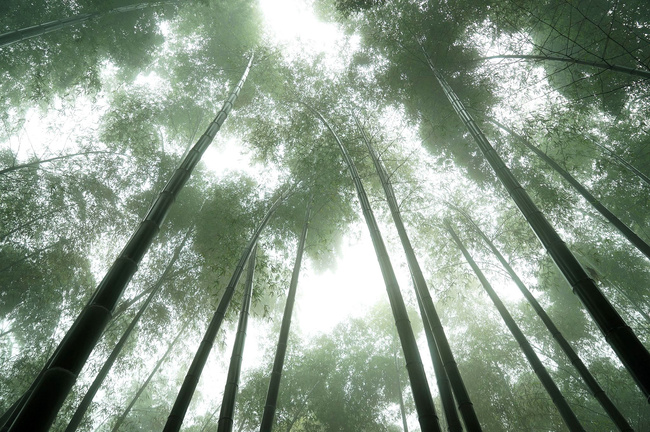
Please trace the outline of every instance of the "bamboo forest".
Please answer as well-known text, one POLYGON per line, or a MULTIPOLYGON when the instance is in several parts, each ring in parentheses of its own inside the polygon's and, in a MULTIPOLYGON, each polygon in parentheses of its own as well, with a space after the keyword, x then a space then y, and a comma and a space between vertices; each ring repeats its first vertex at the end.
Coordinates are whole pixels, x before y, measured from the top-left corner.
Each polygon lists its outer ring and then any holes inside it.
POLYGON ((0 432, 118 432, 153 431, 219 432, 650 431, 650 6, 642 0, 0 0, 0 432))

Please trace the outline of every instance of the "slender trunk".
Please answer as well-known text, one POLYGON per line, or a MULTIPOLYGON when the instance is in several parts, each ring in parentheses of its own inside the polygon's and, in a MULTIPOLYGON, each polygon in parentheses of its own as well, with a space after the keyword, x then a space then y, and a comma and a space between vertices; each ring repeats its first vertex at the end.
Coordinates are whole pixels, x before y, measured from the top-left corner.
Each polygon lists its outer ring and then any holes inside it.
POLYGON ((167 2, 156 2, 154 3, 146 2, 114 8, 106 12, 100 13, 99 12, 80 14, 73 16, 20 29, 8 32, 0 35, 0 48, 25 40, 33 38, 65 28, 71 26, 105 15, 112 13, 120 13, 133 11, 162 4, 171 3, 177 3, 172 0, 167 2))
POLYGON ((176 248, 171 259, 163 272, 153 286, 147 298, 143 303, 104 364, 84 396, 64 432, 72 432, 76 431, 92 401, 126 343, 138 322, 154 298, 161 289, 187 242, 193 229, 191 227, 186 233, 180 244, 176 248))
POLYGON ((505 59, 539 60, 542 61, 552 61, 584 65, 602 69, 605 69, 630 75, 641 77, 646 79, 650 78, 650 71, 646 71, 618 65, 614 65, 604 62, 595 62, 576 59, 568 57, 561 57, 541 55, 496 55, 494 56, 482 57, 476 60, 505 59))
POLYGON ((286 429, 286 432, 290 432, 293 426, 300 418, 302 413, 307 406, 307 404, 311 396, 321 382, 319 378, 314 384, 306 396, 303 400, 301 405, 299 409, 295 413, 293 417, 289 422, 286 429))
POLYGON ((617 161, 626 168, 633 173, 639 177, 645 183, 650 186, 650 178, 613 151, 605 146, 598 143, 591 139, 591 142, 617 161))
POLYGON ((582 253, 577 253, 582 257, 581 261, 586 262, 586 266, 596 273, 599 281, 601 281, 603 285, 607 286, 616 291, 620 294, 633 306, 635 311, 643 317, 647 324, 650 324, 650 317, 644 310, 641 304, 640 304, 631 297, 629 291, 624 289, 619 285, 610 279, 589 257, 582 253))
POLYGON ((0 35, 0 47, 8 46, 15 43, 43 35, 52 32, 87 21, 100 15, 99 13, 87 13, 73 16, 21 29, 8 32, 0 35))
POLYGON ((245 265, 262 231, 277 208, 284 199, 283 194, 272 205, 250 239, 242 254, 228 285, 225 290, 220 300, 217 308, 209 324, 180 389, 165 426, 162 432, 178 432, 181 426, 195 390, 221 324, 245 265))
POLYGON ((212 419, 216 414, 219 409, 220 411, 220 406, 216 406, 218 407, 213 411, 212 412, 205 422, 202 428, 201 427, 201 432, 205 432, 209 425, 212 419))
POLYGON ((449 222, 445 220, 445 227, 459 248, 489 296, 526 357, 535 373, 548 393, 570 431, 584 431, 584 429, 536 354, 527 339, 514 320, 481 271, 478 267, 449 222))
POLYGON ((233 418, 240 377, 249 313, 252 292, 257 250, 257 245, 255 245, 248 260, 244 294, 237 330, 228 371, 226 383, 217 428, 217 432, 231 432, 233 427, 234 422, 233 418))
MULTIPOLYGON (((459 371, 441 322, 434 305, 426 282, 402 220, 398 202, 388 175, 377 153, 371 143, 369 138, 355 115, 355 120, 370 154, 378 174, 388 202, 392 217, 405 253, 410 272, 412 276, 417 299, 420 306, 425 332, 429 331, 433 337, 429 344, 437 382, 444 387, 450 384, 458 402, 460 411, 468 431, 480 431, 481 427, 459 371)), ((461 432, 462 428, 455 409, 453 395, 441 389, 441 396, 449 430, 461 432)))
POLYGON ((472 135, 481 151, 541 242, 572 288, 574 293, 579 297, 604 335, 606 339, 643 393, 646 398, 650 398, 650 354, 634 333, 590 278, 555 230, 546 219, 491 145, 444 78, 435 68, 428 54, 423 49, 430 67, 455 110, 472 135))
POLYGON ((183 326, 172 342, 169 345, 163 356, 159 359, 154 368, 140 387, 128 405, 119 417, 110 432, 117 432, 119 428, 122 424, 141 395, 144 391, 159 369, 165 361, 188 326, 190 321, 189 319, 183 326))
POLYGON ((56 352, 25 401, 9 430, 13 432, 37 432, 49 429, 66 397, 74 384, 77 377, 111 317, 113 311, 124 289, 137 269, 138 265, 156 236, 172 204, 228 115, 246 79, 253 60, 252 55, 242 77, 233 90, 219 113, 203 135, 186 156, 150 209, 139 227, 128 242, 101 282, 91 300, 77 319, 59 345, 56 352))
POLYGON ((419 422, 423 432, 434 431, 440 431, 439 420, 437 416, 419 352, 406 309, 393 268, 367 196, 353 161, 347 151, 327 120, 315 108, 303 103, 307 107, 314 112, 332 134, 336 141, 352 177, 377 257, 383 276, 401 344, 403 350, 419 422))
POLYGON ((51 210, 46 213, 40 214, 40 215, 25 222, 10 230, 0 234, 0 242, 1 242, 11 235, 36 222, 40 220, 45 219, 56 212, 56 210, 51 210))
POLYGON ((262 419, 261 421, 260 432, 270 432, 273 426, 283 368, 288 342, 289 332, 299 276, 307 233, 311 214, 311 199, 307 207, 303 229, 298 243, 295 261, 284 311, 273 366, 262 419))
POLYGON ((402 388, 400 376, 400 371, 398 355, 397 351, 395 351, 394 355, 396 375, 396 382, 398 389, 398 397, 403 428, 404 432, 408 432, 408 428, 407 423, 405 406, 403 397, 402 392, 402 388))
POLYGON ((565 179, 584 199, 613 225, 617 228, 622 235, 650 260, 650 245, 643 240, 618 218, 598 200, 578 181, 555 161, 538 148, 531 143, 524 137, 516 133, 508 127, 493 119, 487 120, 514 136, 520 142, 539 157, 565 179))
POLYGON ((574 366, 586 384, 588 389, 601 405, 612 421, 621 432, 630 432, 634 430, 609 398, 577 354, 545 311, 494 244, 472 219, 467 213, 459 209, 456 209, 468 220, 475 230, 481 237, 508 273, 526 299, 535 311, 558 344, 574 366))
POLYGON ((439 391, 447 426, 449 432, 461 432, 463 429, 455 405, 449 378, 445 372, 444 365, 438 348, 436 344, 433 332, 429 323, 426 319, 427 316, 420 298, 418 296, 417 300, 420 312, 423 319, 423 325, 434 367, 434 372, 436 377, 436 381, 439 391))
POLYGON ((132 305, 136 303, 142 298, 148 294, 154 289, 156 285, 154 285, 147 288, 136 295, 134 297, 123 302, 116 308, 113 314, 113 319, 115 319, 128 310, 132 305))
POLYGON ((87 151, 85 152, 81 152, 53 157, 48 159, 39 160, 32 162, 14 165, 0 170, 0 176, 16 170, 33 167, 37 167, 41 164, 52 162, 57 160, 61 160, 81 156, 93 154, 114 154, 113 152, 103 151, 87 151))

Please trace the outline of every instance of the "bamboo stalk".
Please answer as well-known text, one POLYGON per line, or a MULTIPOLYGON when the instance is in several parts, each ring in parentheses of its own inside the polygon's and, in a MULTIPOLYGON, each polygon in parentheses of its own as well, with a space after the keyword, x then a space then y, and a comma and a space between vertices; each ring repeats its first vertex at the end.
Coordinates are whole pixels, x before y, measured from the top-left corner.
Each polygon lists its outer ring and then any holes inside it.
POLYGON ((217 432, 231 432, 233 427, 233 418, 237 394, 239 386, 239 381, 248 322, 249 312, 253 287, 253 282, 257 250, 256 244, 247 263, 248 270, 245 285, 244 296, 231 358, 218 422, 217 432))
POLYGON ((449 221, 445 220, 444 225, 447 230, 480 281, 483 287, 499 312, 506 325, 516 340, 532 368, 555 405, 569 430, 573 432, 584 432, 584 429, 563 396, 525 336, 516 323, 482 272, 477 265, 452 227, 449 221))
POLYGON ((363 214, 372 240, 386 286, 388 295, 405 359, 419 422, 423 432, 436 431, 441 431, 427 379, 406 309, 393 268, 366 193, 353 161, 337 135, 331 126, 318 110, 305 103, 301 102, 319 118, 334 137, 352 177, 362 209, 363 214))
POLYGON ((555 230, 547 220, 496 152, 440 72, 436 69, 426 51, 423 49, 427 62, 454 109, 467 128, 497 176, 509 193, 535 233, 572 288, 574 293, 578 296, 585 306, 611 346, 646 398, 650 403, 650 353, 590 278, 555 230))
POLYGON ((270 432, 273 426, 284 362, 287 348, 293 308, 294 306, 297 287, 304 249, 304 247, 308 232, 309 221, 311 216, 311 200, 307 207, 303 229, 298 244, 297 252, 284 311, 281 326, 279 338, 277 346, 268 390, 264 409, 260 427, 260 432, 270 432))
POLYGON ((230 112, 251 68, 253 57, 252 55, 240 80, 209 127, 186 156, 155 201, 142 222, 111 267, 98 287, 90 302, 81 313, 56 350, 55 354, 46 366, 24 398, 24 404, 19 408, 15 419, 9 428, 9 432, 38 432, 48 430, 75 382, 77 377, 111 317, 114 309, 125 288, 136 271, 140 262, 151 245, 176 197, 188 179, 230 112))

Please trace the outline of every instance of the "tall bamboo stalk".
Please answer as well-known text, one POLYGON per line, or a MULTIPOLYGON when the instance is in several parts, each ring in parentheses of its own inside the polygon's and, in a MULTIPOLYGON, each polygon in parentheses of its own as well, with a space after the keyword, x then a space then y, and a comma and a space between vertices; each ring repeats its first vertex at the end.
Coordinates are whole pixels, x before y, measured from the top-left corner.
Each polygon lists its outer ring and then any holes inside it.
POLYGON ((403 429, 404 432, 408 432, 408 428, 406 416, 406 411, 402 392, 402 388, 400 376, 400 365, 397 350, 394 353, 394 359, 396 375, 396 381, 398 389, 398 398, 403 429))
POLYGON ((229 283, 220 300, 217 308, 206 330, 175 401, 165 426, 162 432, 178 432, 181 426, 204 367, 222 322, 246 263, 262 231, 277 208, 286 197, 283 193, 272 205, 250 239, 242 254, 229 283))
POLYGON ((584 432, 584 429, 551 377, 524 335, 490 284, 469 253, 449 222, 445 220, 444 225, 458 247, 480 281, 483 287, 499 312, 506 325, 516 340, 535 373, 548 393, 570 431, 584 432))
POLYGON ((603 145, 591 140, 591 142, 617 161, 626 168, 642 180, 646 185, 650 186, 650 178, 620 156, 613 151, 603 145))
POLYGON ((632 244, 650 260, 650 245, 644 241, 606 207, 577 180, 554 160, 547 155, 524 137, 518 134, 507 126, 493 119, 488 119, 488 121, 494 124, 516 138, 523 145, 530 150, 551 167, 567 181, 585 200, 614 226, 632 244))
POLYGON ((248 260, 247 267, 247 276, 245 284, 244 296, 231 358, 218 422, 217 432, 231 432, 233 427, 233 418, 240 377, 249 313, 253 286, 253 282, 257 250, 257 245, 255 245, 248 260))
POLYGON ((425 332, 430 332, 433 339, 428 341, 438 385, 443 387, 440 392, 448 425, 450 431, 461 431, 462 427, 458 418, 453 397, 444 387, 450 384, 456 397, 460 411, 468 431, 480 431, 481 427, 453 355, 443 327, 434 305, 425 279, 405 228, 390 179, 378 155, 359 121, 355 115, 356 123, 370 154, 384 190, 391 214, 406 256, 409 268, 414 284, 417 299, 420 306, 425 332))
POLYGON ((609 70, 633 76, 637 76, 646 79, 650 78, 650 71, 632 68, 624 66, 611 64, 604 62, 596 62, 566 57, 562 57, 542 55, 496 55, 492 56, 482 57, 477 60, 504 59, 516 59, 536 61, 547 61, 560 62, 590 66, 596 68, 609 70))
POLYGON ((481 237, 508 273, 547 328, 560 347, 570 360, 584 381, 592 395, 596 398, 617 428, 622 432, 632 432, 633 429, 622 414, 612 402, 563 335, 514 270, 493 243, 472 219, 467 213, 460 209, 454 208, 459 212, 467 219, 474 229, 481 237))
POLYGON ((128 12, 155 6, 162 4, 173 3, 177 3, 177 1, 167 1, 165 2, 145 2, 118 7, 105 12, 98 12, 79 14, 74 16, 48 22, 0 34, 0 48, 11 45, 18 42, 33 38, 90 20, 107 14, 128 12))
POLYGON ((448 376, 445 372, 444 365, 438 348, 435 341, 433 332, 430 325, 421 300, 418 296, 417 298, 420 314, 423 319, 423 325, 427 342, 434 367, 434 372, 436 377, 436 381, 447 423, 448 432, 461 432, 463 429, 455 404, 451 386, 448 376))
POLYGON ((145 300, 107 359, 86 393, 76 410, 64 432, 72 432, 76 431, 92 401, 126 343, 138 322, 154 298, 161 289, 179 257, 193 229, 191 227, 186 233, 180 244, 175 248, 173 255, 163 272, 155 283, 146 300, 145 300))
POLYGON ((140 387, 128 405, 119 417, 110 432, 117 432, 124 421, 139 398, 155 375, 162 365, 166 360, 182 335, 188 326, 190 321, 188 319, 172 342, 169 344, 167 349, 163 355, 158 361, 146 379, 140 387))
POLYGON ((270 381, 260 428, 260 432, 271 432, 273 425, 283 368, 288 342, 289 333, 300 271, 306 238, 308 233, 308 228, 311 215, 311 199, 307 206, 303 229, 299 240, 291 279, 280 330, 270 381))
POLYGON ((20 408, 16 409, 17 415, 8 429, 12 432, 39 432, 48 430, 66 397, 74 384, 79 373, 110 319, 113 311, 125 288, 136 271, 140 262, 156 236, 172 204, 228 115, 244 83, 252 65, 253 56, 251 56, 245 71, 214 120, 183 160, 153 204, 145 218, 119 255, 97 288, 91 300, 81 313, 57 348, 55 353, 24 398, 25 402, 20 408))
POLYGON ((423 49, 428 63, 435 76, 454 109, 469 131, 495 173, 510 195, 549 254, 603 333, 606 339, 648 400, 650 397, 650 354, 634 333, 598 288, 582 267, 552 226, 546 219, 491 145, 453 90, 442 75, 434 66, 427 52, 423 49))
POLYGON ((406 309, 393 268, 366 193, 353 161, 337 135, 326 119, 314 108, 303 102, 303 104, 319 118, 334 137, 352 177, 377 257, 383 276, 401 344, 403 350, 419 422, 423 432, 434 431, 441 431, 427 379, 406 309))

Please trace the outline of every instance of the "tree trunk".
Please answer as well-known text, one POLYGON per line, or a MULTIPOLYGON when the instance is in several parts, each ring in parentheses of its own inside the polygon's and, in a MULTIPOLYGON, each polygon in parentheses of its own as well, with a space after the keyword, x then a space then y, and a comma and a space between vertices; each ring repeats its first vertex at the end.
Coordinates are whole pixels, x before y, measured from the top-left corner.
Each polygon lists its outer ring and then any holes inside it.
POLYGON ((203 135, 186 156, 148 212, 145 218, 111 267, 98 287, 92 299, 79 316, 59 345, 55 354, 36 383, 32 392, 25 398, 25 402, 9 430, 13 432, 36 432, 48 430, 66 397, 74 384, 77 377, 111 317, 113 311, 124 289, 137 269, 139 263, 152 243, 176 197, 190 176, 193 170, 225 120, 245 81, 253 61, 251 56, 242 78, 230 94, 219 113, 203 135))
POLYGON ((144 391, 154 376, 170 354, 177 342, 188 326, 190 321, 188 320, 183 326, 177 335, 168 347, 168 348, 164 354, 159 360, 147 378, 140 387, 129 404, 118 418, 110 432, 117 432, 119 428, 122 424, 141 395, 144 391))
POLYGON ((626 168, 633 173, 649 186, 650 186, 650 178, 628 162, 624 159, 616 154, 615 152, 600 144, 592 140, 592 143, 597 146, 602 150, 607 153, 616 160, 622 165, 626 168))
POLYGON ((260 432, 270 432, 273 426, 276 408, 283 368, 288 342, 289 333, 297 288, 298 281, 311 213, 311 200, 307 206, 304 225, 297 247, 297 252, 282 320, 278 343, 277 346, 268 390, 262 419, 261 421, 260 432))
POLYGON ((603 62, 595 62, 576 59, 568 57, 560 57, 541 55, 496 55, 494 56, 482 57, 476 60, 505 59, 518 59, 527 60, 550 61, 562 62, 589 66, 602 69, 605 69, 630 75, 641 77, 646 79, 650 78, 650 71, 646 71, 618 65, 614 65, 603 62))
POLYGON ((574 293, 579 297, 604 335, 606 340, 612 347, 647 399, 650 398, 650 354, 634 333, 589 277, 555 230, 543 215, 491 145, 444 78, 435 68, 429 56, 423 49, 430 67, 454 109, 470 132, 489 163, 504 186, 572 288, 574 293))
POLYGON ((535 311, 558 344, 574 366, 586 384, 589 390, 599 402, 612 421, 621 432, 633 432, 632 428, 622 414, 616 407, 589 371, 578 355, 567 341, 548 315, 513 269, 493 243, 471 218, 467 213, 459 209, 456 209, 468 220, 475 230, 482 238, 513 280, 529 303, 535 311))
POLYGON ((459 248, 476 275, 502 317, 506 325, 516 340, 531 366, 556 406, 560 414, 570 431, 584 431, 584 429, 571 409, 544 366, 522 332, 481 271, 478 267, 457 235, 449 222, 445 220, 445 227, 459 248))
POLYGON ((138 322, 154 298, 161 289, 191 234, 194 228, 190 228, 186 233, 180 244, 176 248, 171 259, 163 272, 151 289, 148 297, 143 303, 111 353, 84 396, 64 432, 72 432, 76 431, 93 399, 123 348, 138 322))
POLYGON ((353 162, 347 151, 327 120, 315 108, 303 103, 307 107, 314 112, 332 134, 336 141, 353 179, 357 193, 383 276, 401 344, 404 354, 415 404, 422 432, 441 431, 438 419, 416 342, 401 293, 389 257, 363 185, 353 162))
MULTIPOLYGON (((445 332, 434 305, 426 282, 402 220, 398 203, 390 179, 369 138, 355 115, 355 120, 370 154, 384 190, 395 225, 406 256, 409 269, 413 279, 417 299, 420 306, 425 332, 431 332, 433 340, 428 340, 438 385, 444 386, 451 384, 467 429, 471 431, 480 431, 481 427, 450 347, 445 332)), ((456 413, 453 395, 441 389, 441 397, 448 424, 449 431, 461 431, 462 427, 456 413)))
POLYGON ((248 268, 243 300, 237 330, 230 361, 217 429, 217 432, 231 432, 234 424, 233 418, 235 406, 239 385, 239 381, 247 328, 252 292, 257 250, 257 243, 253 249, 247 263, 248 268))
POLYGON ((619 219, 597 199, 578 181, 555 161, 538 148, 533 145, 524 137, 516 133, 508 127, 493 119, 487 120, 509 133, 551 167, 559 174, 590 204, 615 227, 616 227, 622 235, 650 260, 650 246, 635 233, 624 223, 619 219))
POLYGON ((423 325, 434 367, 434 372, 436 377, 436 381, 439 391, 447 426, 449 432, 462 432, 462 426, 456 409, 449 378, 445 372, 444 365, 438 348, 436 344, 433 332, 429 323, 421 299, 417 296, 417 300, 421 316, 423 319, 423 325))
POLYGON ((405 406, 402 392, 402 388, 400 376, 400 371, 398 355, 397 351, 395 351, 394 355, 396 375, 396 382, 398 389, 398 397, 403 428, 403 432, 408 432, 408 427, 407 423, 405 406))
POLYGON ((178 432, 181 426, 195 390, 219 329, 231 300, 244 267, 256 244, 260 234, 277 208, 284 199, 283 193, 272 205, 252 236, 242 254, 228 285, 224 291, 217 308, 206 330, 175 401, 165 426, 162 432, 178 432))
POLYGON ((79 14, 74 16, 53 21, 8 32, 0 35, 0 48, 25 40, 33 38, 65 28, 71 26, 105 15, 112 13, 123 13, 167 3, 177 3, 172 0, 167 2, 154 2, 156 3, 144 2, 115 8, 103 13, 96 12, 92 13, 79 14))
POLYGON ((20 164, 14 165, 0 170, 0 176, 16 170, 33 167, 36 167, 42 164, 55 161, 60 160, 93 154, 116 154, 108 151, 86 151, 84 152, 78 152, 78 153, 62 155, 46 159, 20 164))

